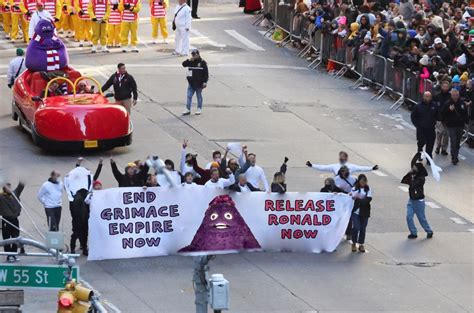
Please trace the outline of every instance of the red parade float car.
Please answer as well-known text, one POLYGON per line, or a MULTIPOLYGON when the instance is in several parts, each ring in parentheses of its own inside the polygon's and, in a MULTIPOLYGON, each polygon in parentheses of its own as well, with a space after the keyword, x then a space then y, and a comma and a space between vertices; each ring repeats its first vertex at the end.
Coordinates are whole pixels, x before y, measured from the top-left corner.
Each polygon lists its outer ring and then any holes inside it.
POLYGON ((110 149, 119 146, 131 145, 133 129, 129 115, 123 106, 109 102, 108 95, 104 96, 97 81, 93 77, 83 76, 77 71, 69 67, 62 69, 66 76, 46 80, 40 72, 32 72, 27 70, 20 75, 15 82, 13 89, 12 118, 19 121, 20 126, 31 133, 34 143, 47 150, 110 149), (91 82, 97 86, 98 91, 94 93, 94 87, 84 82, 91 82))

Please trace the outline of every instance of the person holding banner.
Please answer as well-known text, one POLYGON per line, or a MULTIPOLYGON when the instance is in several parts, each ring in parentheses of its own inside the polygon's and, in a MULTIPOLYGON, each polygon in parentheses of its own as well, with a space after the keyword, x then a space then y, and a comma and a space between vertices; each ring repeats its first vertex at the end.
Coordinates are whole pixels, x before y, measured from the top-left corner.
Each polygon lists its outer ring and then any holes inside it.
POLYGON ((339 171, 342 166, 346 166, 349 170, 349 174, 356 172, 365 172, 379 169, 378 168, 378 165, 370 166, 362 166, 348 163, 348 153, 344 151, 339 151, 339 163, 326 165, 313 164, 309 161, 305 162, 307 166, 317 170, 331 172, 335 175, 337 175, 339 171))
POLYGON ((280 171, 275 173, 273 181, 271 185, 271 192, 276 192, 282 194, 286 192, 287 191, 287 187, 285 181, 285 177, 287 169, 287 163, 289 159, 285 156, 284 161, 284 162, 280 168, 280 171))
POLYGON ((433 237, 433 232, 427 220, 425 213, 425 199, 424 190, 425 178, 429 175, 422 163, 417 161, 420 159, 421 154, 419 151, 413 158, 411 162, 411 170, 402 178, 401 183, 409 185, 409 200, 407 206, 407 223, 410 233, 408 239, 417 239, 417 229, 414 222, 414 215, 416 215, 421 225, 427 234, 427 238, 429 239, 433 237))
POLYGON ((220 165, 222 161, 222 156, 220 151, 218 150, 217 150, 212 153, 212 159, 213 161, 207 164, 205 169, 210 170, 211 168, 211 166, 214 162, 219 164, 220 165))
POLYGON ((351 195, 354 200, 354 206, 352 214, 352 252, 357 252, 357 244, 359 244, 358 248, 360 252, 365 253, 365 249, 364 245, 365 241, 366 229, 370 215, 371 208, 370 203, 372 199, 372 193, 370 188, 368 182, 366 175, 360 174, 354 187, 351 192, 351 195))
POLYGON ((184 182, 180 185, 184 188, 193 188, 198 185, 194 182, 194 177, 193 173, 189 172, 187 172, 184 176, 184 182))
POLYGON ((320 192, 329 193, 343 193, 343 190, 342 190, 336 186, 335 181, 333 178, 329 177, 324 180, 324 185, 320 190, 320 192))
POLYGON ((125 168, 125 173, 121 173, 117 166, 116 161, 112 158, 110 158, 110 161, 113 174, 118 183, 118 187, 141 187, 145 186, 148 174, 149 168, 147 164, 143 162, 137 166, 137 164, 133 162, 129 162, 125 168))
MULTIPOLYGON (((257 188, 260 188, 260 183, 262 184, 264 188, 263 190, 267 192, 271 190, 263 169, 260 166, 256 165, 256 155, 253 153, 249 153, 246 158, 245 162, 249 161, 249 167, 245 172, 247 179, 251 184, 257 188)), ((240 166, 243 167, 245 166, 245 163, 241 163, 245 160, 238 160, 241 162, 240 166)))
POLYGON ((230 170, 231 169, 227 169, 227 173, 229 176, 229 178, 220 178, 219 168, 212 168, 210 171, 210 180, 209 180, 203 185, 206 187, 211 188, 215 188, 224 189, 229 187, 235 183, 235 179, 234 176, 230 170))
POLYGON ((200 175, 194 170, 194 160, 196 159, 197 155, 197 154, 188 153, 186 150, 188 146, 189 141, 185 139, 184 141, 183 139, 181 158, 180 165, 180 169, 182 174, 192 173, 194 177, 194 180, 199 179, 200 175))
POLYGON ((243 192, 241 193, 250 192, 254 192, 259 191, 261 190, 255 187, 247 181, 247 179, 245 173, 241 173, 238 177, 238 181, 234 184, 229 187, 229 190, 236 192, 243 192))

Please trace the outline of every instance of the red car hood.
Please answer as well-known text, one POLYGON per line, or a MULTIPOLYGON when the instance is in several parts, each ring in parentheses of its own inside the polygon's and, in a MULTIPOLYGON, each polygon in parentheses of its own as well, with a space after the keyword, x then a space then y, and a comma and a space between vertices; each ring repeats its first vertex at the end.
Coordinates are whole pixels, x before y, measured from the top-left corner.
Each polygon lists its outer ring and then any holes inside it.
POLYGON ((38 134, 51 140, 62 141, 72 141, 95 140, 111 139, 126 136, 131 132, 131 128, 128 114, 123 106, 115 104, 110 104, 104 96, 97 94, 84 94, 86 95, 48 97, 45 102, 36 112, 34 118, 34 124, 35 130, 38 134))

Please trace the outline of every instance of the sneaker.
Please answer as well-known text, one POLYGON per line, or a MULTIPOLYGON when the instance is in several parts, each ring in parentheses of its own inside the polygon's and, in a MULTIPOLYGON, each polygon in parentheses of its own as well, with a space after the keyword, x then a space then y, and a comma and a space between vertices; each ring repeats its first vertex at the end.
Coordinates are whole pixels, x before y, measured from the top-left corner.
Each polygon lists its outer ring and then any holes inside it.
POLYGON ((362 90, 367 90, 370 88, 367 86, 360 86, 359 89, 362 90))
POLYGON ((156 45, 157 44, 157 40, 155 38, 152 42, 153 45, 156 45))
POLYGON ((433 232, 429 233, 427 233, 427 239, 429 239, 433 238, 433 232))
POLYGON ((181 115, 190 115, 191 113, 191 111, 187 109, 181 113, 183 114, 181 115))
POLYGON ((105 46, 102 50, 103 53, 109 53, 110 52, 108 48, 106 47, 105 46))
POLYGON ((448 154, 448 152, 444 150, 441 152, 442 155, 447 156, 448 154))
POLYGON ((139 51, 137 47, 135 46, 133 46, 131 50, 133 52, 138 53, 139 51))
POLYGON ((127 49, 125 48, 123 48, 122 51, 123 53, 127 53, 127 49))
POLYGON ((74 249, 70 251, 70 254, 76 254, 76 251, 74 249))
POLYGON ((417 235, 415 234, 410 234, 409 236, 408 234, 408 239, 416 239, 417 237, 417 235))
POLYGON ((82 253, 83 256, 88 256, 88 249, 84 249, 82 253))
POLYGON ((457 165, 459 162, 460 161, 456 158, 454 159, 452 159, 452 163, 453 165, 457 165))
POLYGON ((8 257, 7 255, 6 262, 9 263, 14 263, 15 261, 15 257, 11 255, 9 255, 8 257))
POLYGON ((195 115, 201 115, 202 111, 203 110, 199 109, 195 112, 195 115))
POLYGON ((438 146, 435 150, 435 154, 439 155, 440 153, 440 149, 438 146))
POLYGON ((202 18, 196 15, 191 17, 194 19, 200 19, 202 18))
POLYGON ((352 252, 356 252, 357 250, 357 245, 354 243, 353 242, 351 249, 352 252))
POLYGON ((166 39, 163 39, 162 43, 164 44, 168 44, 168 42, 169 44, 168 39, 164 38, 166 39))
POLYGON ((359 252, 364 253, 366 252, 364 245, 359 245, 359 250, 358 248, 359 252))
POLYGON ((21 259, 17 256, 13 256, 14 260, 14 262, 19 262, 21 259))
POLYGON ((180 55, 180 53, 176 51, 174 51, 173 50, 172 55, 180 55))
POLYGON ((79 42, 79 47, 84 47, 84 42, 85 41, 81 40, 79 42))
POLYGON ((92 54, 96 53, 97 49, 96 46, 92 46, 91 51, 92 54))

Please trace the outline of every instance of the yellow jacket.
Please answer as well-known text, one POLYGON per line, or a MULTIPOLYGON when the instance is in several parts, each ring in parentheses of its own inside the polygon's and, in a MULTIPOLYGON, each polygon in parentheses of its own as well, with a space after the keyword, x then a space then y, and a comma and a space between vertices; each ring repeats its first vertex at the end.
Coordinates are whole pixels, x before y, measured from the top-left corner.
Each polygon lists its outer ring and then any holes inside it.
MULTIPOLYGON (((20 9, 21 13, 26 14, 28 11, 27 7, 25 6, 25 2, 21 0, 20 0, 18 5, 20 9)), ((15 0, 10 0, 10 3, 11 7, 13 7, 14 4, 15 6, 15 0)), ((14 10, 13 9, 13 8, 10 9, 14 10)))
MULTIPOLYGON (((93 3, 97 0, 90 0, 89 4, 88 5, 88 13, 91 19, 97 18, 96 17, 94 10, 94 5, 93 3)), ((105 14, 102 20, 107 21, 110 15, 110 5, 108 1, 106 0, 105 0, 105 4, 106 10, 105 14)))
MULTIPOLYGON (((137 0, 137 2, 136 4, 131 11, 131 12, 135 13, 139 13, 139 12, 141 9, 141 0, 137 0)), ((119 9, 120 12, 123 12, 125 10, 124 5, 124 0, 120 0, 118 9, 119 9)))

